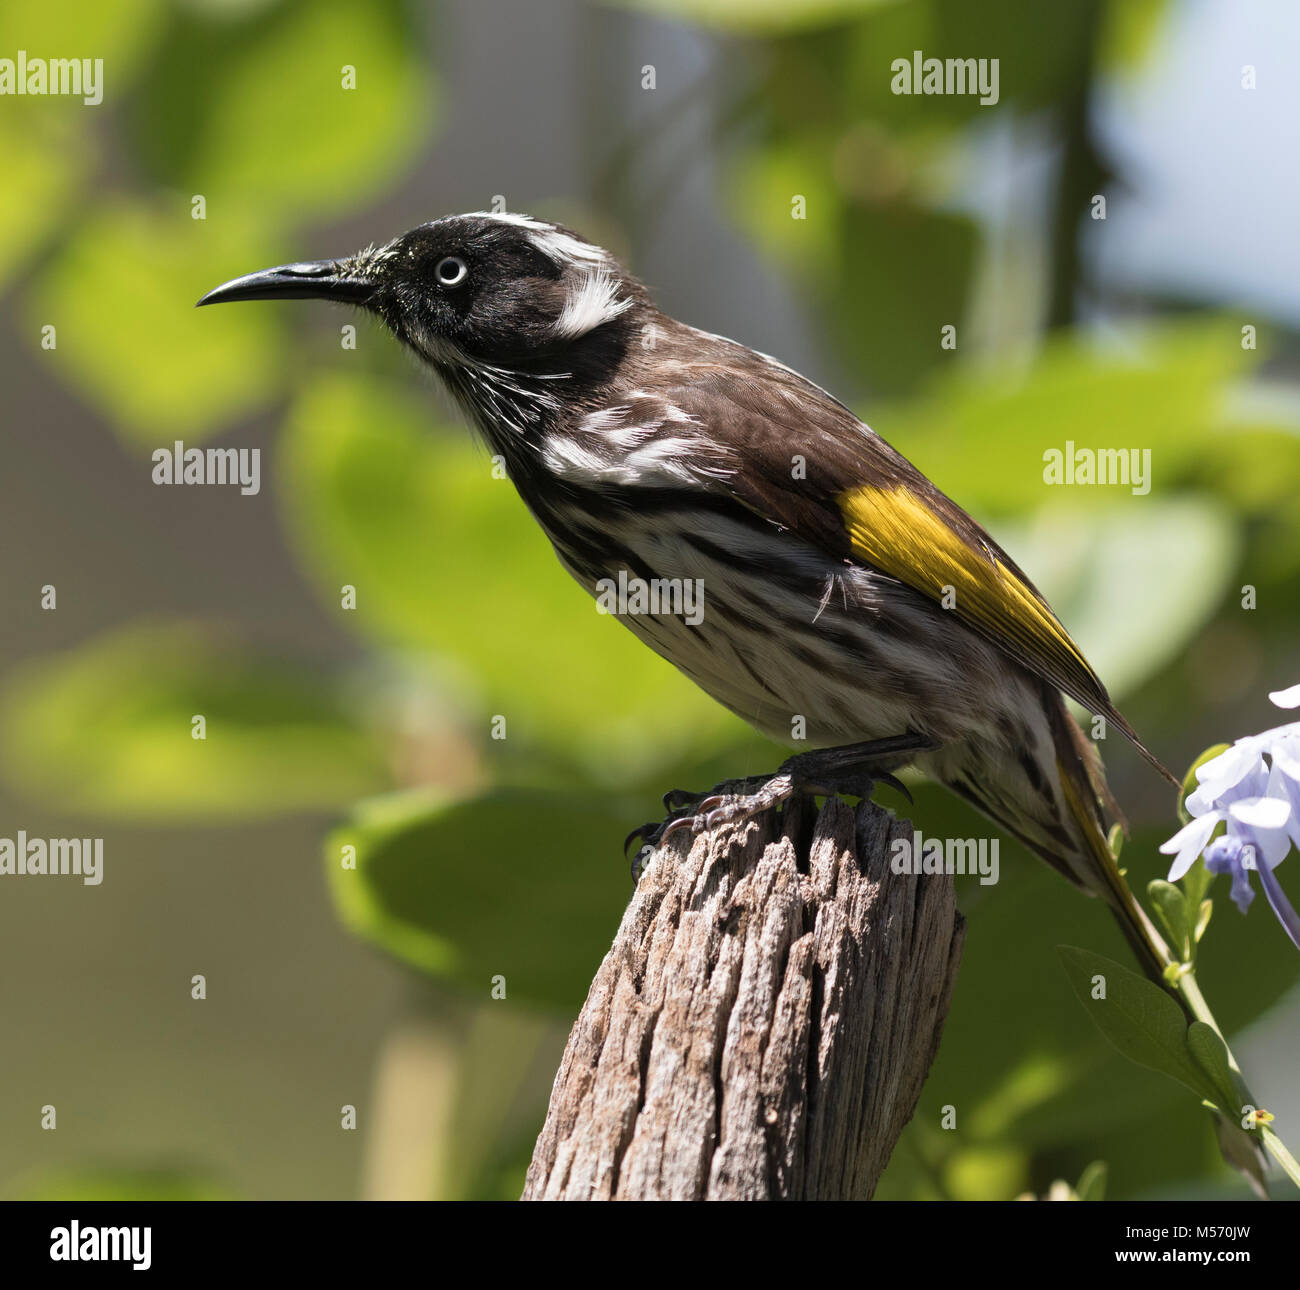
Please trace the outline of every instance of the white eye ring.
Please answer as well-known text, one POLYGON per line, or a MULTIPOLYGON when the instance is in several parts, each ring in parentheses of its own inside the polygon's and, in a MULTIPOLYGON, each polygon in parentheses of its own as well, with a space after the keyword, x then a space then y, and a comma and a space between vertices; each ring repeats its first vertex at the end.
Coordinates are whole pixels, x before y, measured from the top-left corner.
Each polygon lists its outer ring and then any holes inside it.
POLYGON ((468 267, 464 260, 456 256, 447 256, 438 262, 435 268, 435 275, 439 284, 446 287, 456 286, 463 282, 468 275, 468 267))

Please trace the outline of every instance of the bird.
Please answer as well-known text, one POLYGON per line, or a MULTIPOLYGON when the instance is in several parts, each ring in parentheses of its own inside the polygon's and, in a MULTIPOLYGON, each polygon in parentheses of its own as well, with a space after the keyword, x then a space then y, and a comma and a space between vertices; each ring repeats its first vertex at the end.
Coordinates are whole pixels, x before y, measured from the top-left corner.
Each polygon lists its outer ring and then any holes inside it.
POLYGON ((360 308, 377 318, 433 372, 496 456, 568 572, 594 596, 610 585, 699 588, 702 611, 687 615, 671 595, 618 617, 647 645, 757 731, 795 751, 776 771, 664 797, 671 814, 647 836, 739 823, 800 793, 867 795, 909 765, 944 785, 1083 891, 1105 901, 1151 979, 1162 981, 1172 956, 1119 872, 1108 830, 1124 820, 1107 786, 1099 754, 1065 704, 1068 697, 1122 733, 1165 780, 1179 782, 1142 743, 1054 612, 1027 576, 983 528, 841 401, 773 357, 671 318, 615 256, 565 226, 514 212, 476 212, 442 217, 342 259, 297 262, 246 274, 209 291, 198 305, 269 299, 322 299, 360 308))

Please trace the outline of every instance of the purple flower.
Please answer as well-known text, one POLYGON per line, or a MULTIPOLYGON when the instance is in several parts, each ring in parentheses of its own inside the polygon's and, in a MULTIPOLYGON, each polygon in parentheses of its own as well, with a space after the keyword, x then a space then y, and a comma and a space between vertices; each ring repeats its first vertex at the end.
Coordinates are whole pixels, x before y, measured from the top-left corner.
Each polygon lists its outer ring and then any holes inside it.
MULTIPOLYGON (((1174 856, 1168 881, 1181 879, 1202 852, 1209 871, 1231 875, 1232 898, 1244 915, 1254 896, 1248 873, 1257 872, 1269 904, 1294 943, 1300 948, 1300 918, 1287 900, 1273 872, 1294 843, 1300 850, 1300 721, 1237 740, 1233 746, 1196 769, 1197 787, 1184 801, 1193 820, 1160 847, 1161 853, 1174 856), (1220 823, 1226 827, 1223 836, 1213 837, 1220 823)), ((1299 685, 1269 695, 1277 707, 1300 708, 1299 685)))
POLYGON ((1207 869, 1214 874, 1228 873, 1232 878, 1231 896, 1241 913, 1245 914, 1254 898, 1254 891, 1249 882, 1241 854, 1246 848, 1239 837, 1223 836, 1211 842, 1204 851, 1204 858, 1207 869))

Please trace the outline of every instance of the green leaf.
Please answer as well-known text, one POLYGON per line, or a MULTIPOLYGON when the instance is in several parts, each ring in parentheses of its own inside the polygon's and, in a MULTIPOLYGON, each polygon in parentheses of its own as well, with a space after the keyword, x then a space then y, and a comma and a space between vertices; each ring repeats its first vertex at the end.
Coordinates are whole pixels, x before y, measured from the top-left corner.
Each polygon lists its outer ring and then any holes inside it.
POLYGON ((731 205, 736 218, 767 253, 802 275, 812 273, 828 278, 835 273, 843 231, 844 209, 828 169, 798 141, 776 141, 766 147, 743 153, 732 166, 729 177, 734 193, 731 205), (820 215, 814 220, 792 218, 792 197, 797 194, 805 199, 807 209, 820 215))
POLYGON ((293 405, 282 443, 284 473, 295 485, 284 493, 289 531, 326 602, 337 607, 343 583, 357 587, 357 609, 339 613, 343 624, 395 648, 431 650, 454 664, 465 700, 487 714, 504 714, 511 746, 557 748, 595 780, 624 785, 741 729, 740 724, 610 616, 597 614, 594 602, 567 574, 508 480, 494 477, 491 461, 463 430, 449 433, 435 422, 432 409, 397 387, 351 374, 317 373, 293 405))
POLYGON ((599 797, 504 789, 467 801, 447 801, 425 792, 396 795, 363 802, 326 842, 325 861, 330 887, 343 922, 353 931, 414 968, 451 981, 479 1000, 489 1001, 495 978, 504 980, 507 1001, 574 1011, 581 1003, 604 953, 608 950, 630 894, 630 881, 620 846, 628 827, 625 811, 599 797), (346 847, 355 847, 355 868, 345 867, 346 847))
POLYGON ((133 625, 14 671, 0 703, 0 758, 8 781, 36 797, 70 810, 154 821, 185 819, 231 820, 266 817, 294 810, 330 809, 389 782, 376 739, 353 726, 341 710, 332 687, 297 663, 257 654, 194 624, 162 621, 133 625), (192 738, 193 716, 205 717, 206 739, 192 738))
POLYGON ((188 202, 178 198, 171 209, 146 210, 115 199, 103 199, 37 280, 26 305, 33 338, 47 322, 57 326, 57 349, 37 352, 42 363, 99 407, 129 441, 153 449, 171 447, 176 438, 194 442, 263 404, 276 390, 284 367, 280 326, 273 310, 194 309, 197 297, 234 273, 268 264, 276 256, 253 227, 230 217, 206 221, 190 220, 188 202))
POLYGON ((1174 1078, 1202 1099, 1217 1103, 1220 1091, 1188 1049, 1186 1020, 1179 1006, 1164 990, 1111 960, 1079 947, 1059 946, 1059 951, 1072 987, 1092 1019, 1112 1045, 1136 1063, 1174 1078), (1105 999, 1093 998, 1094 978, 1105 978, 1105 999))
POLYGON ((1087 1166, 1081 1175, 1075 1190, 1079 1201, 1100 1201, 1104 1200, 1108 1171, 1105 1161, 1094 1161, 1087 1166))
MULTIPOLYGON (((1185 895, 1186 906, 1189 911, 1194 909, 1198 911, 1198 919, 1202 916, 1200 907, 1213 884, 1216 876, 1205 866, 1203 858, 1198 857, 1180 881, 1185 895)), ((1207 924, 1209 915, 1205 913, 1204 917, 1207 924)))
POLYGON ((1099 61, 1107 70, 1134 77, 1146 64, 1154 51, 1159 48, 1157 37, 1161 35, 1170 10, 1169 0, 1127 0, 1122 4, 1105 6, 1099 61))
POLYGON ((1206 899, 1201 902, 1199 908, 1194 931, 1194 942, 1199 943, 1203 937, 1211 920, 1213 909, 1213 900, 1206 899))
MULTIPOLYGON (((136 141, 162 185, 207 197, 210 221, 224 218, 231 211, 256 210, 263 220, 307 217, 319 224, 343 212, 366 206, 413 162, 436 120, 431 79, 406 7, 391 0, 355 5, 346 0, 298 0, 271 6, 239 23, 221 15, 183 12, 175 24, 135 116, 136 141), (349 88, 345 68, 353 69, 349 88)), ((360 248, 339 246, 332 254, 344 254, 360 248)), ((250 262, 241 272, 263 267, 250 262)))
MULTIPOLYGON (((937 380, 929 396, 897 407, 874 407, 871 425, 980 520, 1062 503, 1068 494, 1083 494, 1083 510, 1143 510, 1188 479, 1201 480, 1208 456, 1231 449, 1236 468, 1276 476, 1276 445, 1290 442, 1283 436, 1266 436, 1243 461, 1235 435, 1225 433, 1224 392, 1229 382, 1244 375, 1262 356, 1229 342, 1236 322, 1218 316, 1150 329, 1134 335, 1124 357, 1068 332, 1053 338, 1030 367, 954 365, 937 380), (1063 454, 1068 441, 1078 448, 1123 447, 1151 449, 1151 493, 1137 496, 1123 486, 1072 487, 1045 483, 1045 453, 1052 448, 1063 454)), ((1226 489, 1229 481, 1214 475, 1216 487, 1226 489)))
POLYGON ((1239 1120, 1241 1099, 1236 1090, 1236 1083, 1231 1067, 1228 1050, 1223 1040, 1213 1027, 1201 1021, 1192 1021, 1187 1032, 1187 1045, 1197 1063, 1208 1077, 1217 1091, 1214 1100, 1217 1106, 1233 1120, 1239 1120))
MULTIPOLYGON (((95 110, 109 112, 128 86, 156 41, 168 8, 165 0, 116 0, 110 5, 97 0, 62 0, 54 5, 45 0, 6 0, 0 11, 0 56, 12 58, 18 48, 25 48, 31 57, 85 57, 105 59, 105 98, 95 110)), ((78 99, 61 101, 82 116, 85 110, 78 99)), ((7 99, 6 114, 18 105, 13 99, 7 99)), ((49 107, 61 106, 59 100, 49 99, 49 107)))
POLYGON ((6 177, 0 188, 0 288, 23 261, 57 231, 61 220, 70 210, 72 202, 88 168, 89 152, 85 139, 69 128, 67 121, 43 119, 29 126, 9 114, 8 100, 5 114, 0 116, 0 173, 6 177))
POLYGON ((1117 822, 1111 827, 1106 842, 1117 863, 1120 859, 1125 839, 1124 826, 1117 822))
POLYGON ((1172 939, 1172 947, 1181 962, 1188 962, 1191 956, 1191 947, 1188 914, 1183 892, 1169 882, 1158 879, 1149 882, 1147 889, 1148 896, 1160 920, 1172 939))
MULTIPOLYGON (((605 0, 620 7, 636 8, 658 15, 731 31, 774 36, 844 22, 885 4, 888 0, 747 0, 605 0)), ((883 64, 887 74, 888 61, 883 64)))

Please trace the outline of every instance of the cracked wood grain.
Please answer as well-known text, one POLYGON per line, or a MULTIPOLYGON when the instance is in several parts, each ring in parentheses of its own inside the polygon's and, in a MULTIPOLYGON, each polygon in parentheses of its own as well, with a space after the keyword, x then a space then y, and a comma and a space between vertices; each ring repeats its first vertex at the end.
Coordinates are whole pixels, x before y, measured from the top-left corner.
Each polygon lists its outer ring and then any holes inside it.
POLYGON ((868 1199, 915 1105, 939 1042, 958 967, 964 930, 949 877, 893 874, 889 865, 893 839, 911 836, 913 827, 865 801, 856 810, 832 797, 820 811, 808 800, 697 836, 676 834, 652 854, 568 1041, 526 1181, 524 1199, 868 1199))

